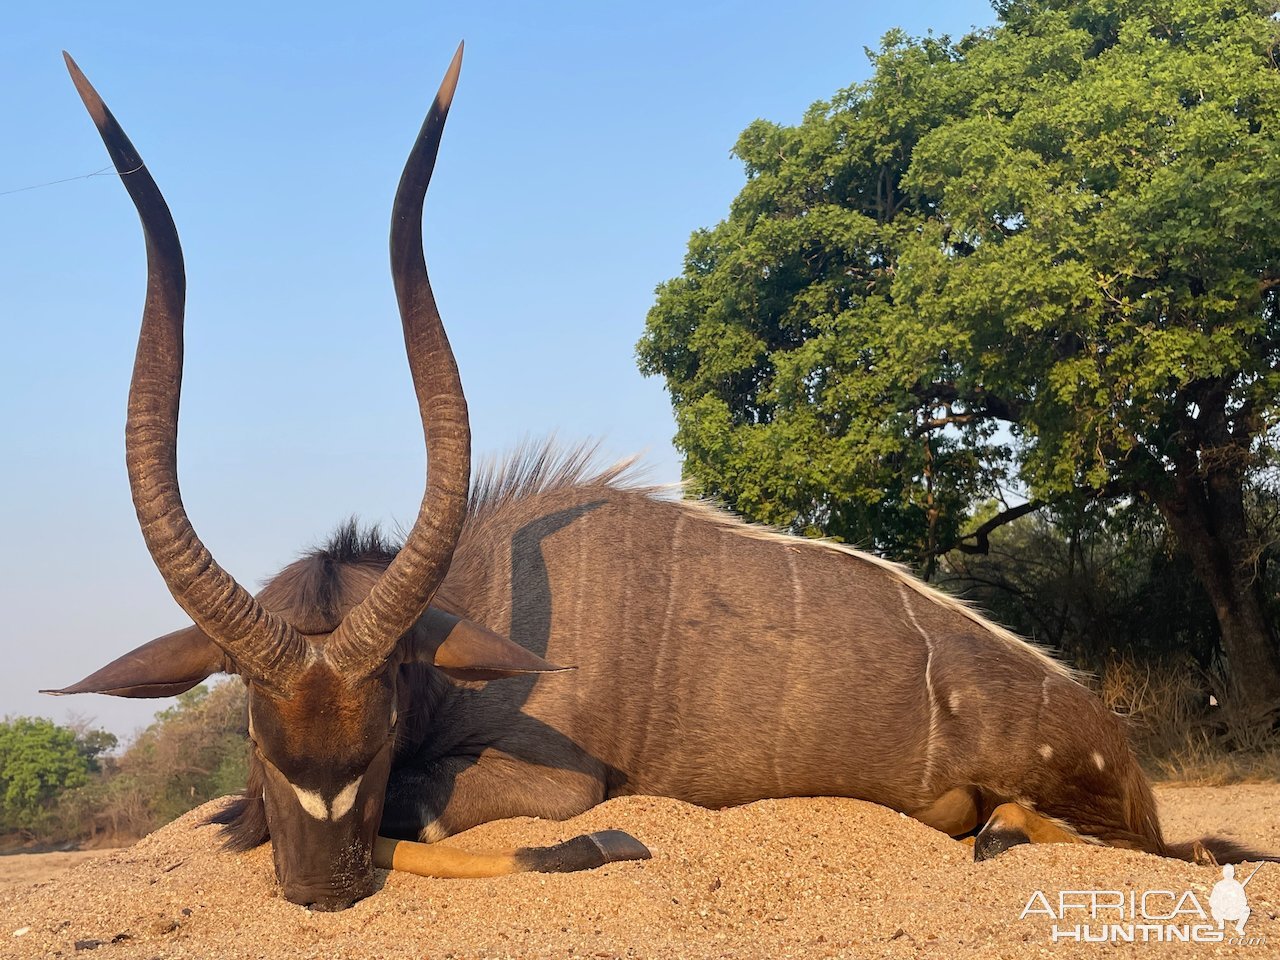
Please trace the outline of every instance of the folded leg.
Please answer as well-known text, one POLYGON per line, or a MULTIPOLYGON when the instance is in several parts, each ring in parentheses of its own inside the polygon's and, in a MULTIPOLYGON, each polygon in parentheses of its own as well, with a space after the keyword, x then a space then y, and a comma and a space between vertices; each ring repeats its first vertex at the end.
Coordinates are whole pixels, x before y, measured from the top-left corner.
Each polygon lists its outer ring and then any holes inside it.
POLYGON ((1062 821, 1042 815, 1030 807, 1020 803, 1005 803, 997 806, 975 839, 974 848, 974 858, 978 861, 986 860, 1003 852, 1012 846, 1027 843, 1086 843, 1091 842, 1074 831, 1070 826, 1062 821))
POLYGON ((374 865, 434 877, 488 877, 520 872, 566 872, 594 868, 611 862, 649 858, 645 845, 621 831, 605 831, 579 836, 555 846, 497 851, 469 851, 437 845, 433 842, 486 822, 518 816, 563 820, 584 812, 604 800, 605 781, 603 765, 598 773, 582 762, 569 769, 541 766, 492 749, 476 757, 451 757, 416 768, 395 769, 389 783, 380 836, 374 846, 374 865))

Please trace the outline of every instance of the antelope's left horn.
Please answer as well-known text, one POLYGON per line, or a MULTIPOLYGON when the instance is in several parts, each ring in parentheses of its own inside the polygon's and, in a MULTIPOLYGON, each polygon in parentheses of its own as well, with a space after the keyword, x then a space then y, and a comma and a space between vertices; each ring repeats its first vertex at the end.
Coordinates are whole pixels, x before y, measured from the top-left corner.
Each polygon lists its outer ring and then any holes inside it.
POLYGON ((183 355, 183 320, 185 305, 185 270, 177 230, 163 196, 128 137, 71 57, 63 52, 71 77, 139 214, 146 242, 148 273, 146 298, 129 397, 126 431, 126 461, 135 508, 147 548, 174 598, 203 631, 233 659, 241 673, 272 683, 284 682, 299 667, 306 643, 291 626, 264 610, 212 557, 195 532, 183 506, 177 478, 176 450, 183 355))

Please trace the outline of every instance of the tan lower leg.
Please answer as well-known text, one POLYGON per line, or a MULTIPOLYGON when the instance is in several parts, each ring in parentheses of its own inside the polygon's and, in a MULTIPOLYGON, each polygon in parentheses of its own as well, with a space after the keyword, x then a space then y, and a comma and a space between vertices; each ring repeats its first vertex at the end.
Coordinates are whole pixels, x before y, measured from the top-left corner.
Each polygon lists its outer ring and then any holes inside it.
POLYGON ((472 852, 438 845, 376 837, 373 849, 374 866, 384 869, 391 869, 427 877, 458 879, 501 876, 522 871, 516 862, 514 852, 472 852))
POLYGON ((609 863, 650 859, 650 852, 644 845, 628 834, 613 829, 578 836, 553 846, 521 848, 505 852, 470 852, 440 845, 376 837, 373 850, 374 866, 425 876, 443 878, 477 878, 501 876, 521 872, 570 872, 592 869, 609 863))

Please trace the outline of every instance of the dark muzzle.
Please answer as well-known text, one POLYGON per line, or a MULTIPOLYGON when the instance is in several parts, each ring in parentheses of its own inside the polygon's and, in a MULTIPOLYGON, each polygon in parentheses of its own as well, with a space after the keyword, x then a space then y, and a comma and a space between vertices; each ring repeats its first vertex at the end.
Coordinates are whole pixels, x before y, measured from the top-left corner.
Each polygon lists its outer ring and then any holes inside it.
POLYGON ((283 896, 291 902, 319 912, 335 912, 347 909, 358 901, 372 894, 376 888, 371 865, 367 876, 342 886, 327 882, 318 884, 300 883, 287 883, 283 885, 283 896))

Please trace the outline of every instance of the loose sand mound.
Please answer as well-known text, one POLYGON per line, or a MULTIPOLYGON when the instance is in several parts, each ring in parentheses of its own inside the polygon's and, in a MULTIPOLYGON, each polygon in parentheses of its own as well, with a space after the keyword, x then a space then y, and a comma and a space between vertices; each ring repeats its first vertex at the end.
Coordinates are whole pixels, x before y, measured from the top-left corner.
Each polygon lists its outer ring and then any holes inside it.
MULTIPOLYGON (((268 847, 240 855, 221 853, 216 828, 198 825, 217 804, 195 811, 137 844, 72 868, 46 884, 0 893, 0 955, 18 957, 70 956, 93 947, 102 958, 504 957, 509 956, 850 957, 1003 957, 1112 955, 1112 951, 1177 955, 1216 953, 1255 957, 1280 957, 1280 864, 1267 864, 1247 889, 1253 913, 1245 932, 1265 945, 1163 943, 1110 946, 1050 942, 1052 921, 1044 915, 1018 920, 1034 891, 1043 890, 1054 905, 1061 890, 1192 891, 1207 911, 1217 871, 1124 851, 1073 846, 1019 846, 995 861, 974 865, 968 848, 885 808, 842 799, 779 799, 715 813, 667 799, 623 797, 565 824, 523 819, 485 825, 449 842, 472 848, 551 843, 585 831, 612 827, 627 830, 651 845, 654 859, 575 875, 522 875, 489 880, 443 881, 390 873, 378 893, 340 914, 313 913, 282 900, 275 887, 268 847)), ((1162 791, 1169 832, 1185 836, 1209 826, 1251 842, 1280 847, 1280 786, 1162 791)))

